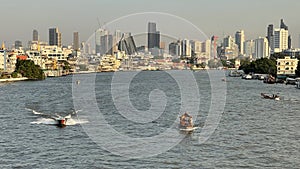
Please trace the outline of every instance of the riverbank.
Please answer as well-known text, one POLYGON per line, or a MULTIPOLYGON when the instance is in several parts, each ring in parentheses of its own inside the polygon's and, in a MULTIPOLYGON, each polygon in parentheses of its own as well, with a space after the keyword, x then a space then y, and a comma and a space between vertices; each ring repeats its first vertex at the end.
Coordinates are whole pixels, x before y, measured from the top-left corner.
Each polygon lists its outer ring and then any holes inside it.
POLYGON ((21 78, 10 78, 0 79, 0 82, 11 82, 24 81, 29 79, 27 77, 23 77, 21 78))

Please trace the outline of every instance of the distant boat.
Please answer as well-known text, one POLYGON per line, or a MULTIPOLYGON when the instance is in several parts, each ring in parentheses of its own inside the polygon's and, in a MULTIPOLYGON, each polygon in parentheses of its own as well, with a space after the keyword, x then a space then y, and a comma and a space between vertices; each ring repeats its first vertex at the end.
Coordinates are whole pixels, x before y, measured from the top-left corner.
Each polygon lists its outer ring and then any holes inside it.
POLYGON ((288 85, 288 84, 292 85, 296 85, 297 80, 293 78, 286 78, 286 83, 284 84, 288 85))
POLYGON ((280 96, 276 95, 277 94, 268 95, 264 93, 261 93, 261 96, 266 99, 269 99, 278 100, 276 101, 280 100, 280 96))
POLYGON ((243 70, 232 70, 229 72, 229 76, 232 77, 240 77, 244 75, 245 74, 243 70))
POLYGON ((179 127, 180 131, 187 132, 192 132, 199 127, 194 127, 193 120, 192 116, 190 115, 186 112, 184 114, 180 116, 180 122, 179 127))
POLYGON ((267 76, 264 80, 264 83, 272 84, 276 83, 276 78, 271 75, 267 76))

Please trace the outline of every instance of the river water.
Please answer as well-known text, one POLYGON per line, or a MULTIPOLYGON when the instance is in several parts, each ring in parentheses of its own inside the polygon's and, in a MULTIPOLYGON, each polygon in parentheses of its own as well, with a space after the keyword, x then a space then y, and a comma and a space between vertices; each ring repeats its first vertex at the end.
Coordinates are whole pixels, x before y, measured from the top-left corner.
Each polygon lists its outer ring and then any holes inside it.
MULTIPOLYGON (((201 127, 191 134, 180 133, 181 141, 167 150, 150 156, 138 158, 132 158, 130 153, 126 156, 118 155, 97 142, 85 128, 94 121, 82 115, 86 110, 78 110, 74 104, 74 85, 84 85, 83 79, 76 84, 72 80, 72 76, 49 78, 43 81, 28 81, 12 83, 0 83, 0 168, 268 168, 300 168, 300 90, 293 86, 280 84, 270 85, 262 83, 261 81, 227 77, 225 82, 220 79, 216 84, 226 84, 226 103, 217 127, 207 141, 200 144, 199 137, 208 115, 211 106, 218 106, 211 104, 212 93, 208 74, 204 72, 193 72, 194 76, 197 82, 200 95, 199 109, 195 124, 201 127), (73 114, 66 128, 56 128, 55 121, 43 115, 53 116, 56 114, 62 116, 73 114), (280 101, 262 99, 259 94, 263 92, 268 93, 278 93, 281 97, 280 101)), ((152 91, 158 89, 165 94, 152 99, 162 103, 166 99, 165 106, 160 116, 148 122, 142 123, 131 121, 120 114, 114 102, 125 93, 117 93, 117 97, 113 98, 111 94, 113 73, 100 73, 96 74, 94 91, 98 107, 101 111, 109 126, 118 132, 132 138, 150 138, 166 131, 177 121, 182 97, 179 90, 183 87, 193 90, 191 86, 181 86, 168 74, 162 71, 141 72, 133 78, 129 86, 129 96, 131 105, 140 111, 147 111, 151 106, 149 99, 152 91)), ((127 72, 119 72, 123 76, 126 80, 127 72)), ((108 137, 103 141, 115 142, 108 137)), ((100 128, 97 132, 108 133, 100 128)), ((191 102, 191 106, 197 104, 191 102)), ((77 75, 83 77, 88 75, 77 75)), ((121 142, 125 140, 117 140, 121 142)))

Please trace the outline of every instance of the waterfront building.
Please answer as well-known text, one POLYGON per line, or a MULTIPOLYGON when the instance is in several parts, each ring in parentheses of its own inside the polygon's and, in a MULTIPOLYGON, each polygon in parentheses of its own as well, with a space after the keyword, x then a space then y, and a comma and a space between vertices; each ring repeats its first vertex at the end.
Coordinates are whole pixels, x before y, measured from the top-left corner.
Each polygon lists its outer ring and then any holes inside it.
POLYGON ((38 31, 37 30, 33 30, 33 39, 31 40, 35 41, 39 41, 38 31))
POLYGON ((243 56, 244 52, 244 47, 245 37, 244 30, 240 30, 236 32, 235 37, 235 42, 238 46, 239 52, 239 54, 242 54, 243 56))
POLYGON ((277 53, 282 52, 284 50, 288 49, 288 30, 286 30, 281 28, 279 29, 275 29, 274 32, 274 39, 273 44, 274 52, 277 53))
POLYGON ((271 57, 270 56, 270 50, 269 46, 268 39, 264 37, 259 37, 259 38, 255 40, 255 55, 254 59, 267 58, 271 57))
POLYGON ((5 49, 1 49, 0 52, 0 70, 2 70, 6 71, 6 56, 7 58, 6 50, 5 49))
POLYGON ((283 59, 277 59, 277 75, 295 75, 295 71, 297 70, 298 60, 297 58, 292 58, 288 56, 287 56, 283 59))
POLYGON ((66 61, 68 57, 68 55, 72 53, 72 51, 65 48, 63 50, 62 48, 55 45, 50 45, 52 46, 46 45, 48 46, 43 46, 41 49, 41 55, 51 59, 54 59, 58 61, 66 61))
POLYGON ((61 34, 58 29, 59 28, 50 28, 49 31, 49 45, 55 45, 59 47, 62 47, 62 43, 61 34))

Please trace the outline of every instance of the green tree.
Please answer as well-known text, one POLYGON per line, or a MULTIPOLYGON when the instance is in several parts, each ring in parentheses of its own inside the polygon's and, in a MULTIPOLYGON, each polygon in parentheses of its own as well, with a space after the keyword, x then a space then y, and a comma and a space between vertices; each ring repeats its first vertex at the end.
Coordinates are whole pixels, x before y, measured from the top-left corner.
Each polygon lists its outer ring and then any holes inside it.
POLYGON ((252 72, 253 73, 270 74, 274 76, 276 76, 277 72, 276 64, 276 60, 274 59, 262 58, 252 62, 248 61, 245 61, 241 62, 241 65, 239 69, 244 71, 247 74, 252 72))
POLYGON ((33 61, 29 60, 19 60, 18 58, 16 65, 16 67, 15 72, 18 73, 22 74, 23 77, 26 77, 30 79, 39 80, 45 79, 45 75, 43 71, 39 66, 35 65, 33 61))

